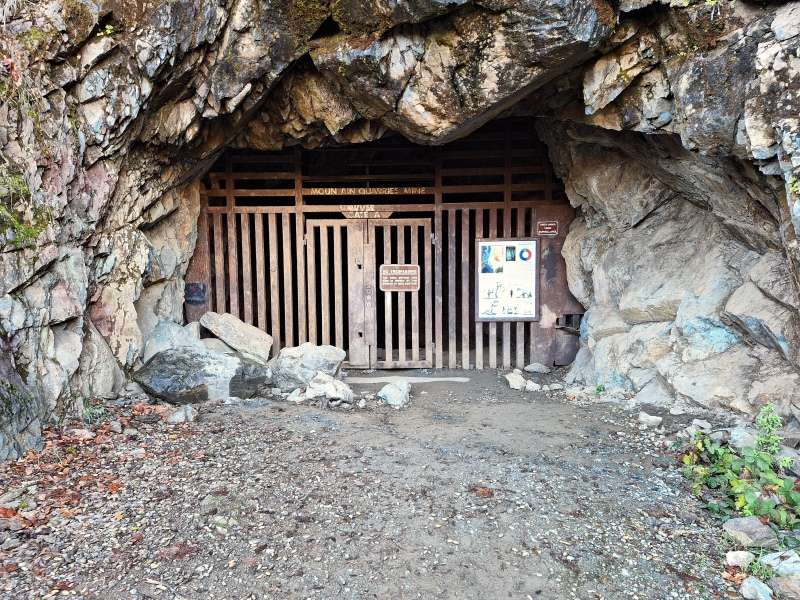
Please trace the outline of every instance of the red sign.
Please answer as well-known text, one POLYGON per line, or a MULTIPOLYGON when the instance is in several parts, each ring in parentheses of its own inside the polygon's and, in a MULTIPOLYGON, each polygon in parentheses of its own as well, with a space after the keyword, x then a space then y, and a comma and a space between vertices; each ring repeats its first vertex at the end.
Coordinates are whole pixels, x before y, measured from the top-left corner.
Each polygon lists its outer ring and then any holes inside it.
POLYGON ((382 264, 379 269, 379 290, 386 292, 417 292, 420 288, 420 269, 419 265, 394 264, 382 264))
POLYGON ((559 232, 559 225, 558 221, 537 221, 537 235, 542 236, 551 236, 549 237, 557 236, 559 232))

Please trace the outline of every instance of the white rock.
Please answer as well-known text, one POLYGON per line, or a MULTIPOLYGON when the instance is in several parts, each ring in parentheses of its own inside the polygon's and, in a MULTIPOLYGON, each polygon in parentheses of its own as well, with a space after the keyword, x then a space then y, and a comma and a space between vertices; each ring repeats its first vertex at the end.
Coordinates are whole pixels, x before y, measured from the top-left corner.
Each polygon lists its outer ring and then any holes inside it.
POLYGON ((550 391, 554 391, 563 390, 564 388, 565 387, 561 384, 555 383, 549 386, 550 391))
POLYGON ((746 600, 771 600, 772 596, 772 590, 764 583, 760 580, 752 576, 745 579, 739 591, 746 600))
POLYGON ((348 404, 353 402, 353 393, 350 387, 343 382, 338 380, 323 372, 318 372, 316 376, 310 381, 305 391, 305 395, 306 399, 311 400, 319 398, 325 398, 329 400, 346 402, 348 404))
POLYGON ((391 406, 396 409, 400 409, 406 407, 410 402, 410 391, 411 387, 409 383, 403 379, 399 381, 390 383, 386 385, 378 392, 377 397, 379 400, 391 406))
POLYGON ((298 388, 289 393, 286 397, 286 400, 294 403, 299 404, 303 403, 306 399, 305 395, 302 389, 298 388))
POLYGON ((524 390, 526 387, 526 380, 517 369, 513 372, 505 375, 505 377, 511 389, 520 390, 524 390))
POLYGON ((640 411, 638 417, 638 422, 647 427, 657 427, 661 425, 663 418, 659 416, 649 414, 643 411, 640 411))
POLYGON ((167 417, 167 422, 174 424, 192 422, 196 419, 198 412, 192 405, 187 404, 178 408, 167 417))
POLYGON ((273 341, 271 336, 258 328, 248 324, 229 313, 206 312, 200 319, 201 325, 243 356, 259 363, 266 364, 269 360, 269 356, 273 341))
POLYGON ((543 374, 550 373, 551 369, 543 364, 534 362, 524 367, 524 371, 530 373, 539 373, 543 374))
POLYGON ((339 371, 342 362, 346 355, 344 350, 328 345, 317 346, 311 343, 304 343, 299 346, 283 348, 278 355, 268 363, 272 373, 273 385, 278 387, 283 391, 289 391, 307 385, 320 371, 334 378, 339 371))
POLYGON ((543 388, 542 387, 541 385, 531 380, 528 380, 525 385, 525 390, 529 392, 539 391, 543 388))
POLYGON ((699 430, 707 431, 711 430, 712 426, 708 421, 699 419, 694 419, 691 424, 699 430))
POLYGON ((738 426, 730 430, 730 436, 729 445, 738 450, 742 450, 746 448, 754 448, 756 443, 756 432, 750 428, 742 426, 738 426))
POLYGON ((728 551, 726 554, 726 564, 729 566, 735 566, 744 570, 755 559, 755 555, 748 551, 728 551))

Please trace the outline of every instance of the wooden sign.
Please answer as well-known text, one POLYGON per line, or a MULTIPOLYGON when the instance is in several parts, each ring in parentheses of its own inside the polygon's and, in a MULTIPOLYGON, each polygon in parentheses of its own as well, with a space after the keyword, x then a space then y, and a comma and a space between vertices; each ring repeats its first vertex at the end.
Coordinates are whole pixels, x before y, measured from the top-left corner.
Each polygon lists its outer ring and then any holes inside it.
POLYGON ((539 319, 538 306, 538 292, 539 244, 536 238, 515 238, 513 239, 492 239, 478 240, 476 251, 477 260, 476 271, 476 321, 535 321, 539 319))
POLYGON ((383 195, 418 195, 433 194, 434 190, 430 187, 324 187, 322 188, 303 188, 301 192, 305 195, 338 196, 357 196, 362 195, 366 196, 383 195))
POLYGON ((537 235, 541 236, 545 236, 552 237, 557 236, 559 232, 559 225, 558 221, 537 221, 537 235))
POLYGON ((339 209, 346 218, 351 219, 360 219, 365 218, 369 219, 376 218, 388 218, 392 215, 392 211, 380 210, 373 204, 368 205, 339 205, 339 209))
POLYGON ((379 287, 381 291, 388 292, 415 292, 420 290, 420 269, 419 265, 398 264, 382 264, 379 269, 379 287))

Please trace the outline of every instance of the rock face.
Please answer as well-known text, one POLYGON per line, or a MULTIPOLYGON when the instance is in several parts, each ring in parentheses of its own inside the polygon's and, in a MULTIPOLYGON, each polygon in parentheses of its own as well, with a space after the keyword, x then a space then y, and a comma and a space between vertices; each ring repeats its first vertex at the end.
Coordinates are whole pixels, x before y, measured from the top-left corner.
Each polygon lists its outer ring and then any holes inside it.
POLYGON ((291 391, 309 384, 316 375, 320 372, 331 377, 336 375, 346 355, 344 351, 333 346, 325 345, 318 346, 311 343, 305 343, 295 347, 283 348, 279 353, 269 364, 272 376, 273 385, 284 391, 291 391))
POLYGON ((645 0, 608 3, 603 0, 499 0, 326 2, 176 1, 157 5, 56 1, 10 3, 0 37, 0 339, 11 355, 8 362, 34 400, 23 409, 15 405, 0 417, 0 456, 14 456, 36 442, 38 426, 78 410, 80 398, 114 398, 151 353, 144 350, 164 321, 182 325, 185 272, 194 247, 200 202, 196 180, 224 145, 258 148, 362 142, 395 131, 421 143, 438 144, 465 134, 500 113, 535 116, 572 203, 581 209, 564 248, 572 290, 587 309, 582 348, 572 379, 748 411, 767 400, 778 401, 783 415, 791 415, 797 392, 797 284, 800 261, 800 133, 798 1, 763 7, 750 3, 656 3, 645 0))

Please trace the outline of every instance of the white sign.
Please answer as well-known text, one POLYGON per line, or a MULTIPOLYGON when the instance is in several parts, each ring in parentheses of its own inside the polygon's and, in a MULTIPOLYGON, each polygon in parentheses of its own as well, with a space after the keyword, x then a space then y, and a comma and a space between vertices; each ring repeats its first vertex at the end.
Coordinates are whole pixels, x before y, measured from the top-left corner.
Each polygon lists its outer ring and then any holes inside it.
POLYGON ((476 321, 538 321, 538 274, 539 252, 538 241, 534 239, 502 239, 498 240, 477 240, 477 276, 476 321))

